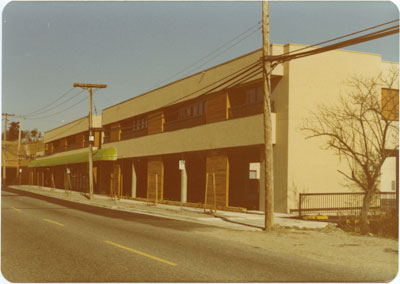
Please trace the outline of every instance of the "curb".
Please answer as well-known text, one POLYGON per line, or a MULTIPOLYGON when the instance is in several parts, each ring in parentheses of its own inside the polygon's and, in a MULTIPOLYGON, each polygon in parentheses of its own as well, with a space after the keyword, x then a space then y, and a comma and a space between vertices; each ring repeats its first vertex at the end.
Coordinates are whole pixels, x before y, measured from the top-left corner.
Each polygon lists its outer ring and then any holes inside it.
POLYGON ((12 190, 24 192, 28 192, 33 195, 44 196, 51 199, 60 200, 72 203, 77 203, 83 205, 106 209, 116 211, 121 211, 123 212, 141 214, 156 217, 182 221, 190 222, 203 225, 243 231, 244 230, 254 230, 251 225, 243 224, 235 224, 235 226, 227 226, 227 224, 219 224, 215 222, 216 218, 208 217, 197 217, 181 216, 177 216, 177 214, 170 214, 162 212, 158 213, 143 211, 131 208, 121 207, 117 205, 113 205, 101 204, 93 202, 87 201, 78 200, 70 197, 65 199, 63 196, 55 196, 50 193, 52 192, 39 192, 29 189, 23 189, 16 186, 7 186, 12 190), (210 224, 209 221, 213 221, 210 224))

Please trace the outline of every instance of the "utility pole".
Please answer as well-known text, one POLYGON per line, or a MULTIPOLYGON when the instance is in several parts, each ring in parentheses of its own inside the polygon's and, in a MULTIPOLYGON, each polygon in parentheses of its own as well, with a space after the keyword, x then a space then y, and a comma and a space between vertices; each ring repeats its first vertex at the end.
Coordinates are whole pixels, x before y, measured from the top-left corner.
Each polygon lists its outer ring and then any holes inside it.
POLYGON ((6 183, 6 147, 7 137, 6 139, 7 131, 7 117, 10 116, 15 116, 15 114, 2 113, 4 114, 2 114, 4 117, 4 146, 2 150, 3 154, 3 184, 5 187, 6 183))
POLYGON ((19 169, 20 167, 20 154, 21 140, 22 122, 22 115, 20 115, 19 118, 19 129, 18 138, 17 155, 17 171, 16 175, 17 181, 19 181, 20 175, 19 169))
POLYGON ((274 219, 274 212, 273 180, 273 158, 272 135, 271 108, 271 63, 268 59, 271 54, 269 37, 270 33, 269 26, 269 2, 266 0, 262 0, 262 16, 263 48, 263 68, 264 90, 264 122, 265 166, 265 224, 264 231, 270 231, 272 227, 274 219))
POLYGON ((92 128, 92 97, 93 93, 92 92, 92 88, 105 88, 108 86, 105 84, 93 84, 79 83, 75 83, 74 82, 73 87, 78 87, 89 90, 89 144, 89 177, 89 199, 92 200, 93 198, 93 191, 94 193, 93 184, 93 142, 94 140, 92 128))

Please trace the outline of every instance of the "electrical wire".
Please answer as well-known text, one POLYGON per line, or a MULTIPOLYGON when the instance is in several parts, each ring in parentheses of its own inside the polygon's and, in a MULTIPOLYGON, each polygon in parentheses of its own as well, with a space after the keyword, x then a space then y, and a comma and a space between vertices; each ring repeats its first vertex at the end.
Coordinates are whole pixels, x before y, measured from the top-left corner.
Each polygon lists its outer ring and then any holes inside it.
MULTIPOLYGON (((71 124, 71 126, 63 131, 64 133, 73 128, 80 122, 80 119, 77 120, 71 124)), ((74 105, 73 105, 66 109, 67 110, 73 107, 79 103, 86 99, 88 99, 88 97, 86 97, 84 98, 80 101, 74 105)), ((54 136, 46 137, 47 140, 51 139, 55 140, 52 138, 59 136, 57 135, 52 135, 54 136)), ((92 94, 94 94, 102 89, 94 89, 92 94)), ((86 117, 88 117, 87 115, 86 117)), ((83 116, 82 118, 84 118, 83 116)))
MULTIPOLYGON (((79 121, 80 123, 80 119, 79 119, 75 121, 69 126, 71 127, 69 127, 62 132, 64 133, 73 128, 78 124, 79 121)), ((55 139, 52 139, 56 137, 60 135, 52 135, 54 136, 46 137, 46 140, 53 140, 55 139)), ((61 136, 60 138, 62 138, 61 136)))
MULTIPOLYGON (((229 44, 233 42, 250 31, 256 27, 257 27, 256 31, 260 29, 260 27, 258 27, 261 23, 261 21, 259 21, 259 22, 233 38, 212 51, 206 55, 202 57, 182 70, 178 72, 158 83, 153 87, 148 89, 144 92, 154 89, 160 86, 166 82, 174 78, 178 75, 182 74, 186 71, 191 69, 205 59, 214 54, 229 44)), ((233 47, 232 45, 232 47, 228 47, 228 49, 224 50, 219 54, 216 57, 220 55, 233 47)), ((235 45, 239 43, 245 39, 244 37, 244 39, 240 39, 238 43, 233 44, 235 45)), ((202 66, 197 66, 196 69, 201 67, 202 66)), ((253 30, 252 34, 255 32, 253 30)))
POLYGON ((44 110, 33 115, 25 115, 25 118, 31 119, 38 115, 45 114, 45 113, 55 109, 60 106, 65 105, 65 103, 66 103, 72 100, 76 97, 83 93, 84 91, 85 90, 80 90, 79 92, 67 100, 63 101, 62 101, 58 104, 54 106, 50 109, 44 110))
POLYGON ((226 79, 227 80, 211 90, 207 91, 208 92, 201 94, 203 95, 212 91, 229 82, 244 73, 255 68, 257 68, 260 63, 260 61, 258 60, 254 62, 244 67, 243 67, 236 71, 216 81, 188 94, 173 101, 163 106, 164 107, 168 106, 175 103, 187 98, 200 91, 208 88, 219 82, 220 82, 226 79), (228 79, 227 78, 231 77, 232 75, 236 75, 232 78, 228 79))
MULTIPOLYGON (((58 113, 52 113, 54 114, 47 115, 40 117, 26 118, 29 120, 40 120, 44 118, 52 117, 53 116, 58 115, 63 112, 68 110, 89 98, 86 95, 85 97, 76 103, 62 110, 57 112, 58 113)), ((95 89, 92 94, 94 94, 100 89, 95 89)), ((77 95, 81 94, 84 90, 81 90, 77 95)), ((75 95, 74 97, 76 97, 75 95)))
POLYGON ((395 19, 397 20, 392 20, 379 25, 377 25, 361 30, 348 34, 341 36, 325 41, 321 42, 301 48, 282 54, 280 55, 283 56, 288 55, 302 50, 309 49, 313 47, 317 47, 323 44, 327 43, 341 39, 367 31, 373 29, 396 22, 398 22, 400 19, 395 19))
POLYGON ((44 118, 53 117, 51 116, 59 115, 59 114, 68 110, 69 110, 75 106, 88 99, 89 98, 85 96, 85 97, 81 99, 81 100, 74 104, 60 111, 59 112, 44 116, 35 118, 28 118, 31 120, 36 120, 44 118))
MULTIPOLYGON (((345 41, 344 41, 314 50, 290 55, 286 54, 276 56, 272 56, 265 60, 260 61, 277 61, 271 67, 271 72, 280 63, 291 60, 324 52, 359 43, 390 35, 399 32, 398 25, 368 34, 345 41)), ((238 78, 253 68, 260 62, 256 62, 245 67, 227 76, 204 87, 188 94, 161 107, 167 107, 180 101, 225 79, 228 80, 196 97, 208 94, 228 83, 236 79, 233 83, 224 87, 223 90, 227 88, 236 86, 244 81, 259 75, 259 71, 255 70, 241 78, 238 78), (226 79, 238 72, 241 72, 232 78, 226 79), (250 66, 252 67, 245 70, 244 69, 250 66)), ((399 20, 393 20, 380 25, 375 26, 330 40, 322 42, 323 43, 331 42, 342 38, 357 34, 398 21, 399 20)), ((311 47, 309 46, 298 50, 297 51, 311 47)), ((313 46, 319 45, 317 43, 313 46)))
POLYGON ((186 73, 182 76, 186 76, 188 75, 197 69, 202 67, 204 66, 222 54, 231 49, 238 44, 244 40, 248 38, 260 30, 261 30, 261 26, 254 31, 245 37, 243 38, 239 41, 225 49, 223 52, 219 53, 208 60, 199 66, 198 66, 194 69, 189 72, 186 73))
POLYGON ((348 40, 333 44, 313 50, 289 55, 283 55, 271 56, 265 59, 265 61, 269 61, 271 62, 276 61, 276 63, 280 63, 291 60, 301 58, 307 56, 313 55, 324 52, 349 46, 357 44, 379 38, 394 34, 399 32, 399 25, 397 25, 371 33, 357 37, 348 40))
POLYGON ((61 99, 72 91, 74 89, 72 86, 72 88, 68 90, 59 97, 53 101, 52 101, 48 104, 38 109, 37 110, 27 114, 26 116, 31 116, 29 115, 35 114, 40 111, 47 108, 49 106, 50 106, 56 102, 61 99))

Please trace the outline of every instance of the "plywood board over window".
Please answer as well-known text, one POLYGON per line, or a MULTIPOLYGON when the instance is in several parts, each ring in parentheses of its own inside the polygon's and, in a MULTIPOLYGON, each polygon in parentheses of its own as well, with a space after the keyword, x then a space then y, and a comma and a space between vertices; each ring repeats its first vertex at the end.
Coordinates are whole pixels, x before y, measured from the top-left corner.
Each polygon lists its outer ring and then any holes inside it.
POLYGON ((163 196, 164 176, 164 166, 163 162, 161 158, 149 158, 148 161, 148 179, 147 196, 149 200, 156 200, 156 196, 157 196, 157 200, 163 200, 163 196))
POLYGON ((118 195, 116 196, 121 196, 121 167, 119 163, 117 162, 116 161, 113 165, 113 169, 112 173, 111 184, 110 184, 112 187, 110 191, 113 196, 118 195))
POLYGON ((382 108, 382 113, 383 117, 389 120, 391 120, 398 121, 399 117, 399 90, 393 89, 382 88, 381 98, 382 108))
POLYGON ((222 92, 224 93, 212 94, 207 100, 207 105, 206 122, 208 123, 220 121, 225 120, 228 118, 228 106, 229 104, 228 99, 228 95, 226 92, 222 92))
POLYGON ((116 141, 120 141, 120 137, 121 133, 120 124, 118 123, 111 125, 111 140, 112 142, 116 141))
POLYGON ((215 188, 216 202, 217 206, 228 206, 229 200, 229 161, 227 155, 221 154, 210 154, 206 160, 206 173, 208 173, 208 181, 207 200, 207 204, 213 204, 214 200, 213 183, 213 173, 215 176, 215 188))
POLYGON ((159 133, 163 132, 164 124, 164 114, 161 110, 160 112, 153 113, 148 115, 147 119, 148 123, 148 134, 152 134, 159 133))

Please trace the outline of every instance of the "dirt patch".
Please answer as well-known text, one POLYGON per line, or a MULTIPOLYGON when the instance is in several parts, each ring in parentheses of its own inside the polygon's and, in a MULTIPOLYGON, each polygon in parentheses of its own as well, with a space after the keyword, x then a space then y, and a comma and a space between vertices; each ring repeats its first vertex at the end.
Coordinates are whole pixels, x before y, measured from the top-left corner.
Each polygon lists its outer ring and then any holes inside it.
POLYGON ((272 232, 242 231, 238 231, 226 229, 216 229, 200 230, 195 233, 245 244, 262 249, 267 249, 276 252, 291 254, 331 264, 342 265, 356 269, 361 268, 379 272, 385 272, 395 277, 398 270, 398 240, 372 236, 362 236, 354 233, 350 234, 331 226, 321 229, 309 229, 289 228, 276 226, 272 232))

